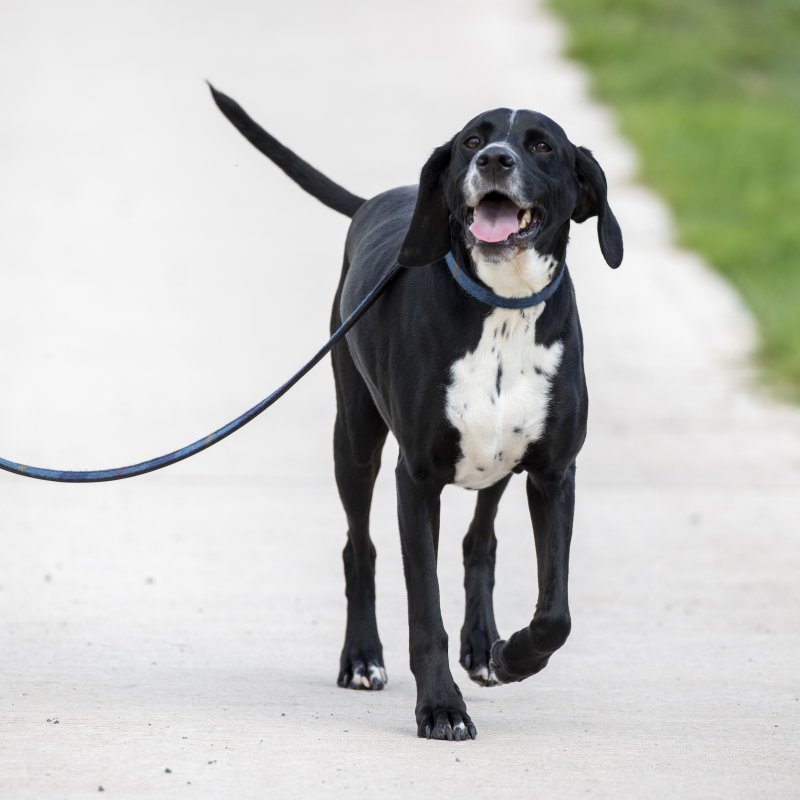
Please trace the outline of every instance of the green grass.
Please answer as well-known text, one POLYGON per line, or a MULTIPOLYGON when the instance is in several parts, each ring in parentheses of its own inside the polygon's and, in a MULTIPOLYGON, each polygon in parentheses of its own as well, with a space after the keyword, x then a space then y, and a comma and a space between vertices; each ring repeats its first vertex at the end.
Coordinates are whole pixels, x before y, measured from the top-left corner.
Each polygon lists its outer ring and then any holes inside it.
POLYGON ((666 198, 676 215, 681 243, 701 253, 737 287, 759 322, 761 334, 760 360, 767 374, 800 401, 800 2, 796 0, 550 0, 571 31, 571 55, 589 66, 598 95, 617 109, 622 130, 642 153, 642 178, 666 198))

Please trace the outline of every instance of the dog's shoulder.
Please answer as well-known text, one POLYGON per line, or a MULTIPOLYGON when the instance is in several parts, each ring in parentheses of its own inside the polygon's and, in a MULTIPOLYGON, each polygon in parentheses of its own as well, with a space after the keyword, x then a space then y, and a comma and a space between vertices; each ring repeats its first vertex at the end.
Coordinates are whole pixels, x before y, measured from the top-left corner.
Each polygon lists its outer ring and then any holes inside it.
POLYGON ((346 240, 346 253, 351 261, 367 252, 372 253, 372 248, 384 241, 394 244, 401 242, 407 230, 415 205, 418 187, 414 185, 393 188, 371 198, 362 205, 354 216, 346 240))

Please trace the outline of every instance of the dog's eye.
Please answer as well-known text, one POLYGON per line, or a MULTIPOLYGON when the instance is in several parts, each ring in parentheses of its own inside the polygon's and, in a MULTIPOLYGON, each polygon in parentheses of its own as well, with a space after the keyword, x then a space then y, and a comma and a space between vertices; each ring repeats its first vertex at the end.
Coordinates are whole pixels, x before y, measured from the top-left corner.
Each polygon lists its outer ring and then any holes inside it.
POLYGON ((552 149, 548 143, 543 141, 539 141, 532 145, 530 149, 536 153, 546 153, 551 152, 552 149))
POLYGON ((464 146, 472 150, 476 149, 480 146, 481 142, 480 138, 477 136, 471 136, 464 141, 464 146))

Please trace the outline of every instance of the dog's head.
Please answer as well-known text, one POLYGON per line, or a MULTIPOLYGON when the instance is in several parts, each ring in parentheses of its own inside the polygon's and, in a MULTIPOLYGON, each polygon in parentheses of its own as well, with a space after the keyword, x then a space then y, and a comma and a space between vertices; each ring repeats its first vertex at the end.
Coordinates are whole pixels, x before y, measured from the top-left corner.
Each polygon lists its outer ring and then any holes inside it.
POLYGON ((482 114, 471 121, 451 141, 436 149, 422 170, 416 207, 397 261, 405 267, 422 266, 442 258, 452 248, 451 235, 459 236, 468 250, 485 261, 500 263, 531 247, 541 255, 564 257, 570 220, 580 222, 597 215, 599 244, 606 262, 615 269, 622 262, 623 248, 621 230, 608 204, 605 174, 589 150, 573 145, 559 126, 546 116, 532 111, 499 109, 482 114))

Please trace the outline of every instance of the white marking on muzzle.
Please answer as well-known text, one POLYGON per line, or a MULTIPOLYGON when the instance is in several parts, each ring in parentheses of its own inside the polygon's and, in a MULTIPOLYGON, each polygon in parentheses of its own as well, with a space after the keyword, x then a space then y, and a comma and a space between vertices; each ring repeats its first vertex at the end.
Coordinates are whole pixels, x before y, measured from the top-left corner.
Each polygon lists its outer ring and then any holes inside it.
MULTIPOLYGON (((505 143, 504 139, 500 142, 491 142, 476 153, 471 162, 463 183, 462 190, 467 204, 470 208, 474 208, 484 196, 493 191, 497 191, 506 195, 515 202, 521 201, 522 193, 522 188, 519 176, 519 168, 515 168, 507 178, 500 182, 493 180, 488 180, 481 174, 477 165, 477 161, 481 154, 489 148, 494 148, 505 143)), ((519 155, 510 147, 502 148, 519 164, 519 155)))

